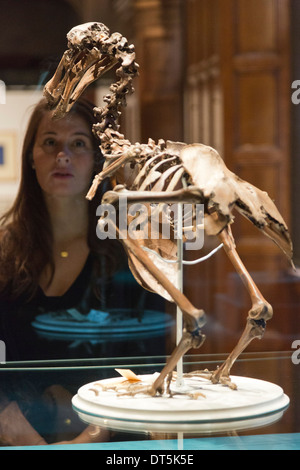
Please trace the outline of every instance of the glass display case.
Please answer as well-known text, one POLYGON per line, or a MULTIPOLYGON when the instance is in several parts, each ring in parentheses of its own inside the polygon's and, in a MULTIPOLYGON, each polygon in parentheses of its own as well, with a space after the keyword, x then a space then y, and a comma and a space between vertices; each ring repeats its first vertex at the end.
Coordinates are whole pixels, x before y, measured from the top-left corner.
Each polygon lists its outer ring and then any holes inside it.
MULTIPOLYGON (((0 417, 2 449, 14 449, 35 448, 33 434, 32 428, 43 438, 43 443, 35 447, 39 449, 55 448, 64 449, 133 450, 150 450, 154 453, 159 450, 194 451, 204 449, 300 449, 300 407, 299 402, 300 372, 299 355, 296 348, 292 351, 281 352, 243 353, 234 366, 234 375, 268 381, 281 387, 289 399, 289 405, 275 416, 267 415, 255 423, 249 421, 249 425, 236 422, 236 426, 229 421, 224 423, 222 431, 215 431, 208 423, 205 430, 187 430, 183 432, 154 431, 147 428, 147 423, 134 430, 126 431, 126 422, 122 429, 111 425, 105 430, 105 421, 99 427, 92 417, 85 416, 83 420, 72 405, 72 399, 82 385, 95 381, 118 376, 115 369, 122 368, 130 369, 137 374, 151 374, 161 370, 166 360, 166 356, 114 357, 116 358, 39 361, 2 364, 0 370, 1 384, 6 383, 11 392, 9 399, 10 405, 16 402, 31 426, 22 428, 22 423, 17 422, 21 414, 15 414, 11 426, 15 431, 14 444, 10 443, 11 436, 5 435, 5 408, 1 410, 0 417)), ((224 361, 226 355, 218 354, 195 354, 184 356, 183 368, 185 372, 198 369, 214 369, 224 361)))
MULTIPOLYGON (((267 2, 177 1, 112 2, 95 0, 81 1, 79 8, 71 8, 71 2, 61 2, 62 9, 55 31, 50 21, 49 6, 30 12, 30 6, 8 2, 2 16, 3 41, 1 83, 5 85, 6 105, 0 127, 2 142, 6 143, 8 132, 14 131, 14 145, 1 147, 8 152, 21 143, 30 106, 39 100, 44 85, 57 65, 52 57, 59 57, 66 46, 65 36, 70 28, 85 21, 90 14, 101 21, 109 20, 123 35, 128 31, 137 47, 137 59, 141 66, 135 94, 122 116, 121 128, 131 142, 163 139, 175 141, 202 142, 219 150, 231 171, 267 192, 277 205, 293 233, 295 272, 272 243, 242 217, 236 217, 233 229, 237 249, 252 278, 275 312, 261 341, 255 340, 239 357, 232 370, 233 376, 263 381, 281 389, 286 399, 275 412, 266 411, 250 418, 234 419, 230 414, 215 426, 209 415, 203 426, 183 426, 184 414, 178 420, 178 426, 153 428, 146 420, 117 419, 85 412, 75 406, 74 398, 84 385, 120 376, 116 369, 129 369, 139 376, 160 373, 175 347, 175 307, 135 287, 135 281, 127 270, 115 278, 109 310, 117 312, 112 329, 73 319, 44 314, 29 307, 28 327, 9 319, 11 346, 0 334, 0 450, 31 449, 72 449, 119 451, 184 452, 210 449, 215 450, 283 450, 300 449, 300 336, 298 315, 300 294, 299 191, 299 131, 300 113, 292 97, 290 70, 299 79, 298 40, 300 5, 297 1, 277 0, 267 2), (6 354, 11 347, 19 353, 11 359, 6 354), (40 26, 40 33, 28 27, 33 23, 40 26)), ((221 365, 238 342, 245 327, 247 313, 251 307, 249 295, 222 249, 205 263, 193 264, 194 259, 215 251, 217 241, 208 236, 202 251, 185 253, 189 266, 184 266, 183 291, 190 302, 207 313, 206 340, 200 350, 191 350, 183 357, 183 371, 214 370, 221 365)), ((19 157, 15 151, 13 172, 2 163, 0 208, 2 212, 12 205, 17 189, 19 157)), ((108 79, 88 89, 87 96, 98 106, 109 85, 108 79)), ((91 315, 107 315, 104 305, 91 315)), ((49 2, 56 11, 59 2, 49 2)), ((236 393, 232 389, 232 403, 236 393)))

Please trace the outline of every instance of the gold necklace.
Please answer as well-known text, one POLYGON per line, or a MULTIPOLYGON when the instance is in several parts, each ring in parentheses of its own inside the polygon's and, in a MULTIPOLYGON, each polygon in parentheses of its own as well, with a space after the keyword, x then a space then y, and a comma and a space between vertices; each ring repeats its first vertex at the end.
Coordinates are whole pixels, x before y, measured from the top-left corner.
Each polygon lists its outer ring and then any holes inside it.
POLYGON ((65 259, 69 257, 70 253, 70 249, 72 249, 75 242, 75 244, 76 244, 82 240, 82 237, 78 237, 67 243, 65 243, 69 246, 69 250, 65 249, 62 250, 58 253, 60 253, 60 257, 65 259))

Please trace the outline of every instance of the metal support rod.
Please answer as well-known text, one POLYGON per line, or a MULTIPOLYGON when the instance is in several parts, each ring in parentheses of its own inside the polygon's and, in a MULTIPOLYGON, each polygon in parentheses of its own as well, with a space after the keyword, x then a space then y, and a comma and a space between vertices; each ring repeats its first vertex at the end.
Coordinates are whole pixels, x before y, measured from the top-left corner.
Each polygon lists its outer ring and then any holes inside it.
MULTIPOLYGON (((182 294, 183 290, 183 229, 182 225, 183 215, 183 207, 181 203, 178 204, 177 241, 177 270, 178 268, 177 277, 177 287, 182 294)), ((182 338, 183 326, 183 317, 181 309, 177 305, 176 322, 176 344, 178 345, 182 338)), ((177 377, 176 384, 177 388, 181 388, 183 385, 183 359, 181 358, 177 364, 177 377)))

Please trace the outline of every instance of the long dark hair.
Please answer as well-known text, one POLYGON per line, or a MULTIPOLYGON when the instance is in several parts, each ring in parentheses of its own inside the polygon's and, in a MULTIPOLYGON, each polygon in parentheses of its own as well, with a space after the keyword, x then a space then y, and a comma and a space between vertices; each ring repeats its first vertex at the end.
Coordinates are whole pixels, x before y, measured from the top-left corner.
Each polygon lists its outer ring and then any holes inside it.
MULTIPOLYGON (((43 268, 47 265, 51 265, 54 274, 54 266, 52 250, 53 238, 49 215, 41 189, 32 166, 32 152, 38 127, 42 118, 49 110, 46 100, 42 99, 35 107, 29 121, 23 144, 21 178, 18 192, 13 205, 0 219, 2 227, 0 234, 0 294, 15 298, 25 294, 29 298, 35 294, 43 268)), ((96 235, 96 209, 101 200, 103 189, 99 188, 98 192, 89 205, 89 222, 88 243, 91 251, 99 257, 109 257, 109 262, 105 264, 113 271, 116 265, 119 254, 115 240, 99 240, 96 235), (113 245, 113 249, 108 249, 108 245, 113 245)), ((93 113, 94 105, 81 97, 73 106, 70 113, 75 113, 84 118, 92 131, 92 127, 97 121, 93 113)), ((92 133, 95 159, 94 175, 99 172, 103 164, 103 158, 99 147, 100 141, 92 133)))

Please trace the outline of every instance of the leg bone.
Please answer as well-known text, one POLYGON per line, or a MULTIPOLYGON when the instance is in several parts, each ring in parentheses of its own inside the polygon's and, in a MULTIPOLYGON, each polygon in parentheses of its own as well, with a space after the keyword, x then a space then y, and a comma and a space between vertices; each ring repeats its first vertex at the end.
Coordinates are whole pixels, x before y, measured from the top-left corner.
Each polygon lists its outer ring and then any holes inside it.
MULTIPOLYGON (((151 273, 170 295, 182 312, 185 326, 185 332, 180 342, 173 352, 167 364, 151 388, 150 392, 153 396, 160 389, 166 376, 171 372, 172 372, 178 362, 187 351, 192 348, 197 348, 201 346, 205 340, 205 336, 200 334, 200 329, 205 323, 205 314, 203 310, 196 309, 184 295, 169 280, 161 270, 156 267, 154 263, 150 260, 146 254, 134 240, 126 239, 121 240, 126 246, 139 260, 150 273, 151 273)), ((116 227, 117 232, 120 236, 120 230, 116 227)))
POLYGON ((173 352, 167 363, 158 377, 153 384, 150 390, 150 394, 154 396, 156 392, 160 390, 166 377, 173 371, 176 365, 181 358, 186 352, 192 348, 199 348, 203 343, 205 339, 205 336, 198 332, 193 334, 184 330, 181 340, 173 352))
POLYGON ((250 295, 252 306, 248 314, 247 323, 244 331, 238 343, 222 366, 213 373, 212 378, 212 382, 221 382, 226 383, 230 382, 229 374, 232 366, 239 356, 254 338, 261 338, 263 335, 267 321, 272 317, 272 307, 263 297, 241 260, 236 250, 235 245, 230 228, 228 227, 223 230, 219 236, 223 244, 225 251, 243 282, 250 295))

